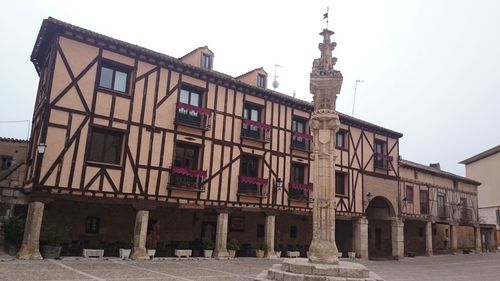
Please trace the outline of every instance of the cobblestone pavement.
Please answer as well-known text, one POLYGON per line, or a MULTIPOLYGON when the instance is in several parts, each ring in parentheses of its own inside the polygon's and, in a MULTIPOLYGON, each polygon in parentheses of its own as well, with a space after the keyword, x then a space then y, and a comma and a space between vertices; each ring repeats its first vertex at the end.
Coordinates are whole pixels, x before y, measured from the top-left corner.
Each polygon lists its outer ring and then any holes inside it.
MULTIPOLYGON (((41 280, 74 280, 83 281, 96 280, 123 281, 128 280, 161 281, 235 280, 251 280, 261 271, 280 261, 249 258, 242 258, 234 260, 184 260, 180 261, 171 259, 147 261, 124 261, 117 259, 94 260, 66 258, 62 260, 25 261, 15 260, 5 260, 0 262, 0 280, 17 281, 24 280, 28 281, 41 280)), ((453 256, 449 255, 429 257, 406 258, 400 261, 362 261, 362 263, 388 281, 402 280, 406 281, 415 280, 452 280, 456 281, 473 279, 479 281, 500 280, 500 254, 486 254, 484 255, 465 255, 453 256)))

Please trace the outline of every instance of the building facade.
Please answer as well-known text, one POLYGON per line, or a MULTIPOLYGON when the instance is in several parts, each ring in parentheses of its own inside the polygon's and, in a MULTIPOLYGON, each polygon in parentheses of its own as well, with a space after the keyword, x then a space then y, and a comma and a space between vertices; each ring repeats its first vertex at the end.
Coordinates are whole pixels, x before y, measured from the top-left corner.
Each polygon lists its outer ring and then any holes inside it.
MULTIPOLYGON (((314 189, 311 167, 311 136, 307 125, 314 107, 310 103, 267 89, 267 73, 260 67, 235 78, 213 70, 214 53, 207 47, 200 47, 178 59, 155 52, 50 18, 44 20, 31 57, 40 78, 34 114, 25 185, 32 190, 24 243, 18 256, 24 258, 38 257, 39 235, 47 225, 70 225, 72 230, 64 243, 63 254, 76 255, 83 248, 97 241, 109 256, 116 254, 117 248, 133 237, 134 243, 133 258, 144 258, 146 246, 156 248, 158 255, 172 255, 172 251, 180 242, 189 242, 194 249, 201 238, 207 237, 216 241, 215 256, 227 256, 226 241, 235 238, 242 244, 238 255, 250 255, 259 242, 267 244, 267 256, 274 256, 274 249, 298 248, 304 256, 311 239, 312 220, 310 215, 311 193, 314 189)), ((443 174, 435 173, 418 181, 409 177, 417 167, 399 161, 399 140, 403 134, 339 113, 341 126, 336 138, 337 157, 335 179, 337 207, 336 235, 339 252, 356 252, 359 257, 404 257, 406 221, 413 220, 425 225, 426 251, 429 255, 435 247, 430 233, 437 222, 437 207, 425 214, 403 202, 405 188, 404 175, 411 184, 437 188, 443 174)), ((459 198, 465 197, 474 209, 478 182, 454 176, 460 187, 453 192, 459 198)), ((436 199, 439 192, 429 191, 429 202, 436 199)), ((442 218, 439 223, 455 225, 453 220, 442 218)), ((478 220, 476 215, 468 222, 472 225, 478 220)), ((458 248, 447 244, 447 250, 458 248)))
POLYGON ((499 145, 460 162, 465 165, 467 177, 480 181, 482 184, 478 193, 478 200, 479 218, 482 223, 489 224, 494 226, 493 233, 491 233, 485 229, 483 236, 483 241, 492 241, 488 244, 493 244, 493 238, 496 238, 496 248, 500 248, 500 175, 496 172, 500 170, 500 145, 499 145))

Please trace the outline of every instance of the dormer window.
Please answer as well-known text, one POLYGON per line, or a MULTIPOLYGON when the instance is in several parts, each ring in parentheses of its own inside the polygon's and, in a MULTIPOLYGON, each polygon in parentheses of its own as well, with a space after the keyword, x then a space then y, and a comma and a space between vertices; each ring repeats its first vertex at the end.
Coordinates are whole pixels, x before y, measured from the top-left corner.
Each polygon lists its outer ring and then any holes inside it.
POLYGON ((258 74, 257 79, 257 86, 263 88, 267 87, 266 86, 266 75, 260 74, 258 74))
POLYGON ((201 68, 208 69, 212 69, 212 56, 208 54, 204 53, 202 53, 201 56, 201 68))

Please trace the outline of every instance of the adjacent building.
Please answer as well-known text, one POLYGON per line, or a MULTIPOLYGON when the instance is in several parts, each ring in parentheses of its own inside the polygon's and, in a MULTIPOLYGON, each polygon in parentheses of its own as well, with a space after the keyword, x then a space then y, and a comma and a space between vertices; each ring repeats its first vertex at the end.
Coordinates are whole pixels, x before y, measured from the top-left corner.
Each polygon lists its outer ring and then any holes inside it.
MULTIPOLYGON (((133 237, 134 243, 133 258, 145 258, 145 248, 156 248, 158 256, 169 256, 180 243, 187 242, 197 251, 200 238, 207 237, 216 241, 215 257, 227 257, 226 240, 235 238, 241 243, 240 256, 252 255, 257 243, 268 244, 268 256, 273 256, 274 250, 299 249, 304 256, 311 239, 312 220, 310 215, 311 193, 314 189, 311 167, 311 138, 308 121, 314 108, 310 103, 267 89, 268 75, 261 67, 235 77, 213 70, 214 54, 207 46, 198 48, 178 59, 93 32, 52 18, 43 21, 31 58, 40 77, 33 118, 33 127, 28 156, 25 186, 31 193, 24 242, 18 256, 22 258, 38 258, 39 232, 49 225, 68 225, 72 228, 63 246, 63 254, 80 256, 82 248, 97 244, 112 256, 133 237)), ((477 190, 478 182, 408 161, 399 160, 399 143, 401 133, 340 113, 341 128, 336 137, 337 160, 335 173, 337 208, 337 244, 341 253, 354 252, 361 257, 403 257, 407 251, 431 254, 437 250, 478 249, 477 190)))
POLYGON ((500 247, 500 174, 497 172, 500 171, 500 145, 499 145, 462 161, 459 163, 465 164, 466 172, 466 176, 472 179, 482 182, 478 195, 478 201, 479 219, 481 223, 494 225, 493 234, 485 229, 483 235, 483 241, 489 244, 489 248, 490 250, 496 235, 496 244, 495 248, 500 247), (492 241, 489 243, 486 241, 492 241))

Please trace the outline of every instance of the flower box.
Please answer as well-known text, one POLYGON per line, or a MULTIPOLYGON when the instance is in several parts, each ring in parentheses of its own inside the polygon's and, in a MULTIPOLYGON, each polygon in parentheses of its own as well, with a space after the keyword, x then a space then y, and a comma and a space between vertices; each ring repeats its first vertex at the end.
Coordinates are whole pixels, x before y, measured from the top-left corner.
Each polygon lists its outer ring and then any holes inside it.
POLYGON ((99 258, 103 258, 104 252, 104 250, 102 249, 83 249, 83 256, 86 258, 96 257, 99 258))
POLYGON ((296 258, 300 256, 300 252, 298 251, 287 251, 287 256, 291 258, 296 258))
POLYGON ((189 258, 192 254, 192 250, 188 249, 190 250, 184 250, 176 249, 174 252, 175 256, 179 258, 184 257, 189 258))
POLYGON ((129 249, 119 248, 119 257, 122 259, 128 259, 130 257, 131 249, 129 249))

